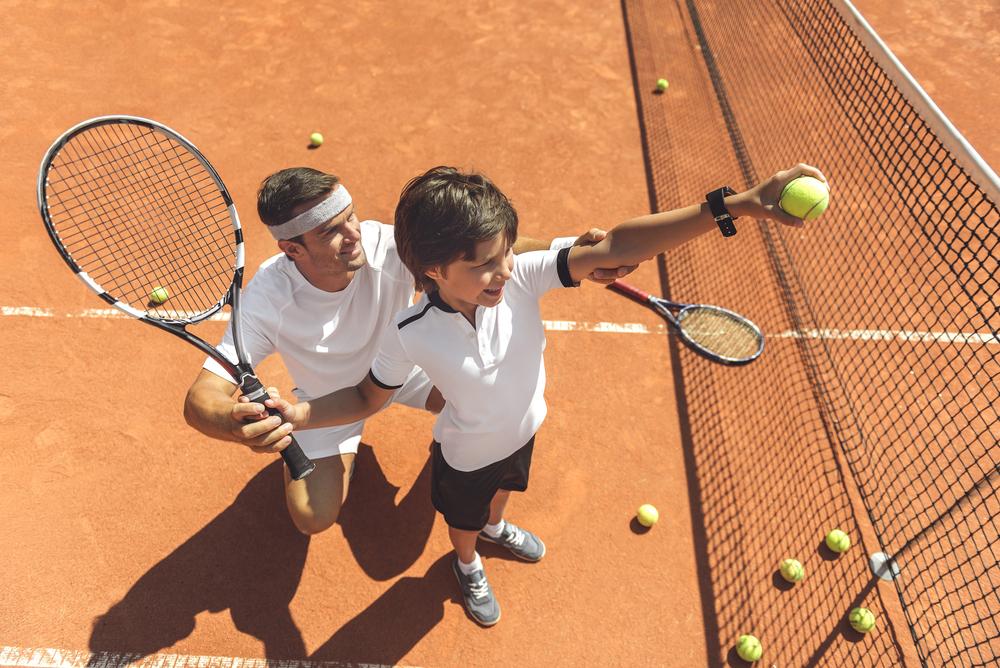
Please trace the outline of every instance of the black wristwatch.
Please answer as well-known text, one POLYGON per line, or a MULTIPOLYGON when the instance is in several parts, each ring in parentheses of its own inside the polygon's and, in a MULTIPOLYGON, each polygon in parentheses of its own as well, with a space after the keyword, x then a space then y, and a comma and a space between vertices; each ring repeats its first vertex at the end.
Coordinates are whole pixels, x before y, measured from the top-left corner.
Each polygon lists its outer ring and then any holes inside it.
POLYGON ((724 197, 737 194, 734 190, 728 186, 724 186, 708 193, 706 197, 710 210, 724 237, 730 237, 735 235, 737 231, 735 226, 733 217, 725 206, 724 197))

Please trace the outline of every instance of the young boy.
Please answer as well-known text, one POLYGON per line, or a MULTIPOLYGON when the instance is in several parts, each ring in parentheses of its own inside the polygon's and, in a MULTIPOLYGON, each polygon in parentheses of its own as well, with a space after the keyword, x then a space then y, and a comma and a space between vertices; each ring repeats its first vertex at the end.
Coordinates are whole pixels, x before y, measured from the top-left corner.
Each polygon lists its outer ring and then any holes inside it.
POLYGON ((737 194, 727 188, 711 192, 707 203, 636 218, 617 226, 597 245, 512 255, 519 218, 507 198, 486 177, 439 166, 410 181, 404 189, 395 214, 395 238, 399 255, 426 294, 416 304, 399 312, 380 340, 380 350, 366 379, 354 386, 293 406, 278 398, 274 403, 296 429, 353 422, 378 411, 418 364, 447 400, 433 428, 432 502, 445 518, 457 557, 453 566, 469 614, 481 625, 491 626, 500 619, 500 608, 488 583, 475 543, 481 538, 502 544, 522 560, 537 561, 545 555, 545 545, 537 536, 503 519, 510 492, 527 489, 534 436, 545 416, 544 333, 538 303, 543 293, 557 286, 572 287, 597 267, 637 264, 719 226, 727 237, 732 234, 732 217, 769 217, 793 226, 803 224, 776 206, 785 183, 803 174, 826 180, 817 169, 802 164, 777 174, 751 190, 737 194))

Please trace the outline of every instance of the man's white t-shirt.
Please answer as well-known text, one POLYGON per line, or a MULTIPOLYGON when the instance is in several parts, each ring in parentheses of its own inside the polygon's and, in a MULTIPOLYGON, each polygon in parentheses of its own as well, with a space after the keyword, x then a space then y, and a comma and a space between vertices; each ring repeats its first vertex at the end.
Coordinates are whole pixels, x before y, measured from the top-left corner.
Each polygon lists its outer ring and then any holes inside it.
MULTIPOLYGON (((301 400, 308 400, 358 383, 366 376, 377 353, 382 335, 392 324, 395 314, 411 305, 414 294, 413 276, 397 256, 392 226, 373 221, 362 221, 361 242, 368 261, 343 291, 326 292, 309 283, 285 254, 278 254, 263 262, 242 293, 241 316, 244 345, 251 364, 255 365, 276 351, 280 354, 296 386, 294 393, 301 400)), ((356 450, 364 421, 327 429, 296 432, 308 454, 315 457, 356 450), (309 431, 323 433, 324 440, 341 444, 324 453, 306 447, 309 431)), ((236 361, 231 328, 228 328, 219 349, 231 360, 236 361)), ((227 380, 232 378, 218 363, 209 357, 203 367, 227 380)))
POLYGON ((417 364, 443 394, 447 403, 434 424, 434 439, 441 444, 443 456, 451 467, 465 471, 476 470, 511 455, 534 435, 547 414, 544 400, 545 376, 543 353, 546 342, 538 301, 546 291, 559 286, 573 287, 568 268, 568 249, 557 251, 538 251, 516 255, 512 275, 505 285, 503 299, 495 308, 477 307, 475 326, 441 300, 436 292, 423 295, 417 303, 396 316, 395 325, 386 334, 370 371, 374 382, 385 388, 400 387, 417 364))

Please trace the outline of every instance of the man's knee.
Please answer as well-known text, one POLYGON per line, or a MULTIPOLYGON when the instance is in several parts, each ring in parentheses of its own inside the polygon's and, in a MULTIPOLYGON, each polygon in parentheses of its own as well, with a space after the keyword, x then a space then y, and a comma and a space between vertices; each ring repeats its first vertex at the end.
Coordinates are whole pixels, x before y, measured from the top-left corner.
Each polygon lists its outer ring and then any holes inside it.
POLYGON ((286 505, 294 524, 301 533, 308 535, 320 533, 328 529, 337 522, 342 505, 345 499, 349 480, 348 471, 354 460, 353 454, 316 459, 316 468, 311 475, 299 481, 292 481, 286 474, 285 487, 286 505))
POLYGON ((339 516, 340 508, 338 503, 336 507, 316 508, 297 508, 289 504, 289 513, 294 524, 299 531, 306 535, 314 535, 327 530, 335 524, 339 516))

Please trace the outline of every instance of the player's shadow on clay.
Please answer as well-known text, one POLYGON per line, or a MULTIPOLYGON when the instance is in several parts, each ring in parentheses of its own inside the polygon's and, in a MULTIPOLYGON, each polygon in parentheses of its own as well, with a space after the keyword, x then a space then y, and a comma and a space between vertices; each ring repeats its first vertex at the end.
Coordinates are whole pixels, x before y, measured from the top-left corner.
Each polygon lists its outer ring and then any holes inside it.
MULTIPOLYGON (((197 615, 206 611, 216 613, 228 610, 237 629, 262 641, 266 658, 302 658, 306 653, 303 638, 288 608, 300 582, 310 539, 296 530, 285 510, 281 461, 275 461, 257 474, 238 495, 232 504, 138 579, 122 599, 94 621, 89 644, 97 662, 102 661, 100 651, 131 652, 137 660, 170 646, 193 633, 197 615)), ((342 527, 356 559, 372 578, 388 579, 406 570, 423 550, 434 518, 429 491, 429 463, 399 506, 394 505, 397 488, 387 482, 369 445, 361 445, 350 497, 341 514, 342 527)))
POLYGON ((400 488, 389 482, 378 463, 371 446, 362 443, 356 456, 355 470, 347 498, 338 520, 346 540, 357 562, 368 576, 375 580, 388 580, 402 573, 413 564, 423 551, 430 534, 435 519, 430 490, 431 461, 429 456, 409 491, 397 504, 396 498, 400 488))
POLYGON ((285 511, 281 462, 277 460, 258 473, 237 496, 232 504, 138 579, 122 599, 94 621, 89 643, 91 651, 128 652, 148 656, 192 634, 197 615, 205 611, 216 613, 228 609, 237 629, 263 641, 267 657, 302 657, 305 652, 304 642, 288 607, 300 581, 310 539, 296 530, 285 511))
POLYGON ((462 606, 451 564, 454 557, 450 552, 434 562, 421 577, 406 576, 398 579, 390 588, 358 615, 341 627, 308 658, 315 661, 362 662, 366 665, 397 665, 443 618, 446 603, 462 606))

